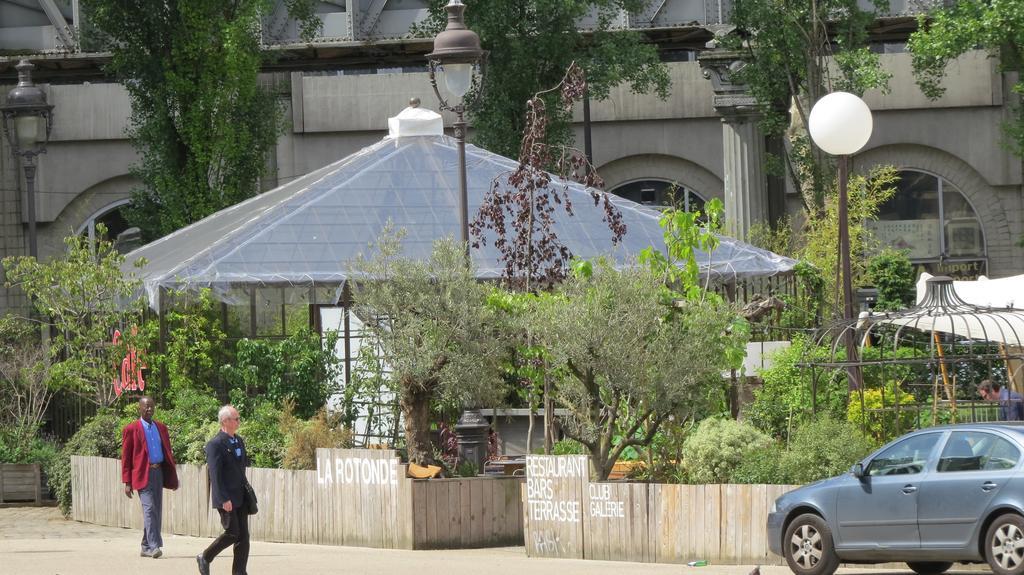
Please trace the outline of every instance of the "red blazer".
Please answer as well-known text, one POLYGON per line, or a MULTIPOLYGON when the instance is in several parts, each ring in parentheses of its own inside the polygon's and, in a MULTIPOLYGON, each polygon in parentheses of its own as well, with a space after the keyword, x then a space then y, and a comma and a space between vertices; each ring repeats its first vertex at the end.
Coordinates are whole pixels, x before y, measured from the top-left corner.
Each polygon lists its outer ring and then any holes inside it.
MULTIPOLYGON (((122 483, 131 485, 132 489, 137 490, 145 488, 148 483, 149 454, 143 428, 140 420, 136 420, 123 428, 122 434, 122 483)), ((169 436, 165 425, 154 420, 160 436, 164 460, 161 468, 163 472, 163 488, 176 489, 179 484, 169 436)))

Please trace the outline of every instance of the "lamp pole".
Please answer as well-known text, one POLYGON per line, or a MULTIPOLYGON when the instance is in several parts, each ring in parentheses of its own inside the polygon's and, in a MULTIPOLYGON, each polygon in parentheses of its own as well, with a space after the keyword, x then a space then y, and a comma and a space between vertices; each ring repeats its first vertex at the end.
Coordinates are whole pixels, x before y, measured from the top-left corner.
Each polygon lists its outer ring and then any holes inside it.
POLYGON ((457 145, 459 177, 460 238, 468 261, 469 250, 468 196, 465 151, 466 130, 464 97, 474 83, 475 69, 484 55, 478 35, 466 27, 463 16, 466 6, 459 0, 450 0, 445 7, 449 17, 446 28, 435 37, 432 52, 427 55, 430 82, 438 99, 440 109, 451 111, 456 114, 453 130, 457 145), (438 75, 442 76, 447 89, 456 99, 456 103, 451 104, 441 95, 437 80, 438 75))
MULTIPOLYGON (((440 111, 448 110, 456 115, 453 130, 457 145, 458 163, 460 234, 467 265, 470 261, 467 174, 465 148, 467 127, 464 117, 466 109, 464 98, 477 79, 475 72, 485 53, 482 49, 478 35, 466 27, 463 16, 466 6, 459 0, 450 0, 445 7, 448 17, 446 28, 435 37, 432 52, 427 55, 430 82, 439 102, 440 111), (453 105, 440 92, 437 79, 440 74, 448 91, 454 98, 453 105)), ((460 458, 474 463, 481 473, 487 457, 488 445, 487 422, 478 409, 467 407, 463 412, 455 428, 459 446, 460 458)))
POLYGON ((0 109, 2 116, 2 129, 11 147, 14 158, 23 164, 26 182, 26 193, 28 224, 29 255, 34 258, 38 258, 36 225, 35 186, 37 168, 36 157, 46 152, 46 148, 52 128, 53 106, 47 103, 45 92, 33 83, 31 76, 34 65, 26 59, 22 59, 16 67, 19 75, 18 85, 7 94, 6 102, 0 109))
MULTIPOLYGON (((843 299, 843 319, 847 322, 852 322, 856 319, 855 315, 852 284, 852 268, 848 219, 848 202, 849 156, 857 152, 867 143, 872 131, 872 118, 870 109, 858 96, 844 92, 833 92, 823 97, 814 105, 808 120, 809 132, 816 145, 828 154, 837 156, 838 172, 838 214, 840 262, 843 299)), ((857 364, 857 353, 853 327, 846 322, 843 335, 846 354, 849 391, 861 389, 861 374, 857 364)))

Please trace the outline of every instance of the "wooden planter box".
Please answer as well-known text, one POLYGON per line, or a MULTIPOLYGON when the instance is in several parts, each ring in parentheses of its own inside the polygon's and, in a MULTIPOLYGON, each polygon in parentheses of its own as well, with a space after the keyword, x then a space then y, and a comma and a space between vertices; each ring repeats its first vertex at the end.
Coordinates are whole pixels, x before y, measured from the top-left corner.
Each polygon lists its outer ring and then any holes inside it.
POLYGON ((527 456, 527 466, 525 539, 527 556, 667 563, 684 563, 696 560, 707 560, 714 564, 785 564, 783 559, 769 552, 765 526, 771 505, 778 496, 797 487, 785 485, 689 485, 613 482, 591 482, 589 456, 527 456))
POLYGON ((23 502, 30 502, 38 504, 42 502, 41 470, 39 464, 0 464, 0 503, 23 502))
MULTIPOLYGON (((250 530, 253 540, 406 549, 468 548, 519 545, 523 544, 522 477, 488 477, 418 480, 409 479, 392 450, 318 450, 318 471, 251 468, 246 472, 259 500, 259 513, 250 518, 250 530)), ((96 524, 142 529, 142 516, 137 500, 124 497, 118 459, 73 456, 72 461, 72 519, 96 524)), ((170 533, 212 538, 220 533, 219 516, 210 506, 206 466, 177 465, 180 489, 164 492, 163 528, 170 533)))

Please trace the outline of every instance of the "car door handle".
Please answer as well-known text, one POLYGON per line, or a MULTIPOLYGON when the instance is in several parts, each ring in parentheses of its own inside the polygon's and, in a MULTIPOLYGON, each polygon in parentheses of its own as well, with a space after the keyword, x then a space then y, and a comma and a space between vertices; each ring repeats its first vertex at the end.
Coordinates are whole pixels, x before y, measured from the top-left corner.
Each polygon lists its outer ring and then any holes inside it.
POLYGON ((906 485, 902 488, 902 492, 906 494, 911 494, 916 492, 917 491, 917 487, 912 485, 906 485))
POLYGON ((987 492, 991 491, 997 487, 999 486, 995 483, 990 481, 986 481, 981 487, 982 491, 987 492))

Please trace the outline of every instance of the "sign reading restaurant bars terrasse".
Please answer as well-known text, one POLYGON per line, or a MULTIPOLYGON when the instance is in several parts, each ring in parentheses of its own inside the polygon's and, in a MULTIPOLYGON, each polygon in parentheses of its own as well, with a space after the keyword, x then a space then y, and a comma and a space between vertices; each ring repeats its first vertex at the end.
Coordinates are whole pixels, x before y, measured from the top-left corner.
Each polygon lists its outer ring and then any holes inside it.
POLYGON ((526 467, 526 496, 524 540, 528 556, 583 558, 584 551, 583 526, 583 510, 585 491, 589 482, 589 462, 586 456, 532 456, 527 456, 526 467))

